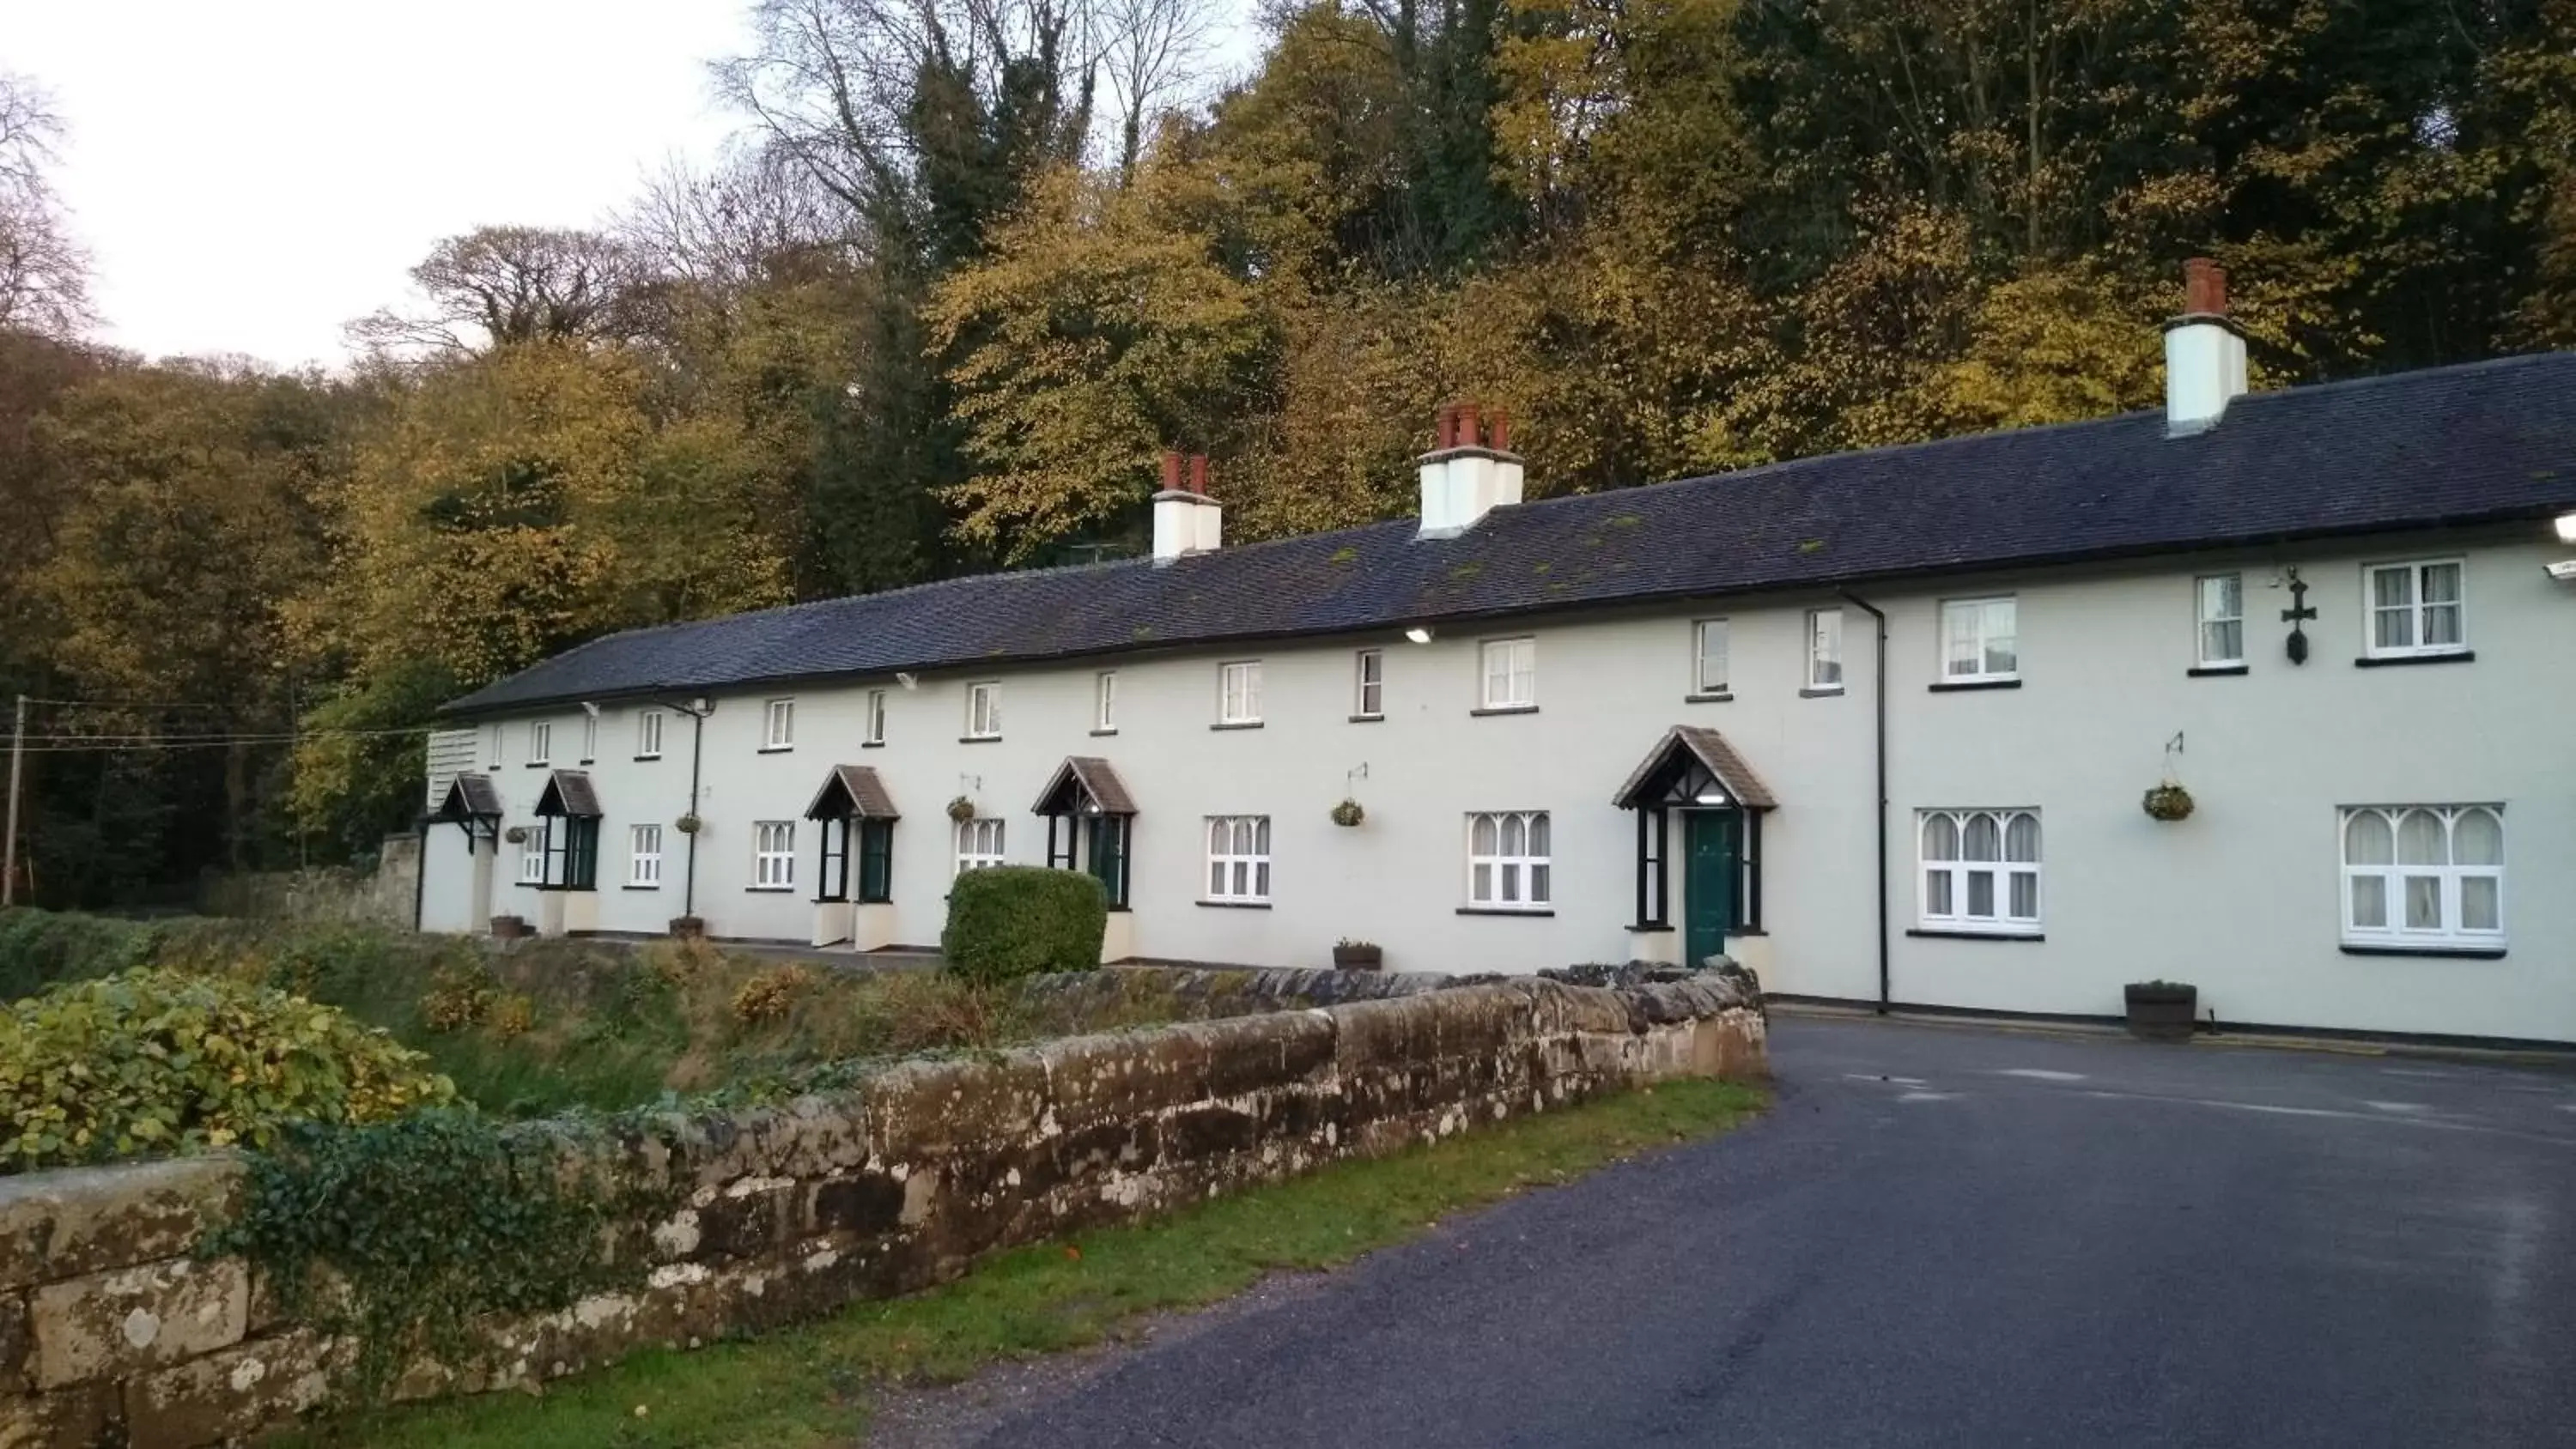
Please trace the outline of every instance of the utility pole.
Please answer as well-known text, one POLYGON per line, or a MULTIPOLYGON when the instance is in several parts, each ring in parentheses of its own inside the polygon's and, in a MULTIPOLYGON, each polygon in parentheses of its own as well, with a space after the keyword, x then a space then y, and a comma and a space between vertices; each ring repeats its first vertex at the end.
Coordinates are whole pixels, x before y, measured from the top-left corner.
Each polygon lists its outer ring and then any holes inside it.
POLYGON ((5 846, 0 846, 0 908, 14 904, 19 811, 26 728, 29 700, 23 693, 16 697, 10 764, 6 817, 5 846))

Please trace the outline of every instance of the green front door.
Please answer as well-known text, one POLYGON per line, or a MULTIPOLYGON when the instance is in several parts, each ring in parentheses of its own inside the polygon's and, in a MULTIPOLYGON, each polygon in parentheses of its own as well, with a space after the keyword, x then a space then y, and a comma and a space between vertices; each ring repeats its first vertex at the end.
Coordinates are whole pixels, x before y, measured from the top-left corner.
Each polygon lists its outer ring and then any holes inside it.
POLYGON ((1726 934, 1736 921, 1736 893, 1740 872, 1739 819, 1736 810, 1683 812, 1685 868, 1683 890, 1685 963, 1695 966, 1724 951, 1726 934))

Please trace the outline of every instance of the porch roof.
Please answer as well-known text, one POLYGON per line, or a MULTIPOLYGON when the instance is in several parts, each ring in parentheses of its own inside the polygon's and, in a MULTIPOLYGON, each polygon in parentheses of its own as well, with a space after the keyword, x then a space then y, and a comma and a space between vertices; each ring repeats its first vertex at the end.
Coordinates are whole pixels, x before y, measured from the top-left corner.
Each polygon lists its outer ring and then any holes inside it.
POLYGON ((1777 808, 1777 801, 1755 773, 1718 731, 1704 726, 1676 725, 1651 749, 1614 796, 1613 805, 1626 809, 1663 803, 1657 798, 1662 781, 1673 768, 1696 764, 1714 778, 1733 803, 1745 809, 1764 810, 1777 808))
POLYGON ((596 819, 603 815, 592 780, 586 771, 559 769, 551 772, 534 810, 535 815, 596 819))
POLYGON ((1132 817, 1139 811, 1114 767, 1102 757, 1069 756, 1049 780, 1032 809, 1037 815, 1083 814, 1074 796, 1077 792, 1097 807, 1097 814, 1132 817))
POLYGON ((874 767, 845 764, 834 765, 804 814, 806 819, 853 818, 893 821, 901 818, 889 792, 874 767))
POLYGON ((497 819, 505 813, 496 788, 489 775, 477 772, 460 772, 453 778, 439 805, 429 818, 442 821, 460 821, 476 819, 497 819))

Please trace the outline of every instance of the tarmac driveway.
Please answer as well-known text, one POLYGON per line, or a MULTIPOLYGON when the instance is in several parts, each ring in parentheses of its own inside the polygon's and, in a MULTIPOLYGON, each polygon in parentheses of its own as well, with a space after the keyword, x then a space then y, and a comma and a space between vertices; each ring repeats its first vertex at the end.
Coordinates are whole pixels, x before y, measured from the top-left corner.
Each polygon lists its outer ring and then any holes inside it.
POLYGON ((1773 1029, 1778 1105, 1755 1126, 1455 1220, 1425 1239, 1235 1306, 1002 1408, 964 1437, 996 1446, 1285 1445, 2576 1445, 2576 1076, 2424 1058, 2136 1044, 2123 1039, 1855 1020, 1779 1019, 1773 1029))

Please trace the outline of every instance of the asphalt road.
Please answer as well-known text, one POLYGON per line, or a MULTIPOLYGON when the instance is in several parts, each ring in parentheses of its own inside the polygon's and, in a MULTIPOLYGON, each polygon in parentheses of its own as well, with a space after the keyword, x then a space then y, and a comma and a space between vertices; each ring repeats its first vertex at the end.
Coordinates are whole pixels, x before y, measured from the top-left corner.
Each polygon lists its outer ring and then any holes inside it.
POLYGON ((1775 1022, 1776 1108, 1752 1127, 1472 1215, 1316 1283, 1130 1352, 1066 1392, 1018 1402, 979 1442, 995 1446, 1569 1446, 2576 1445, 2576 1077, 2410 1058, 2176 1047, 1953 1027, 1807 1019, 1775 1022))

